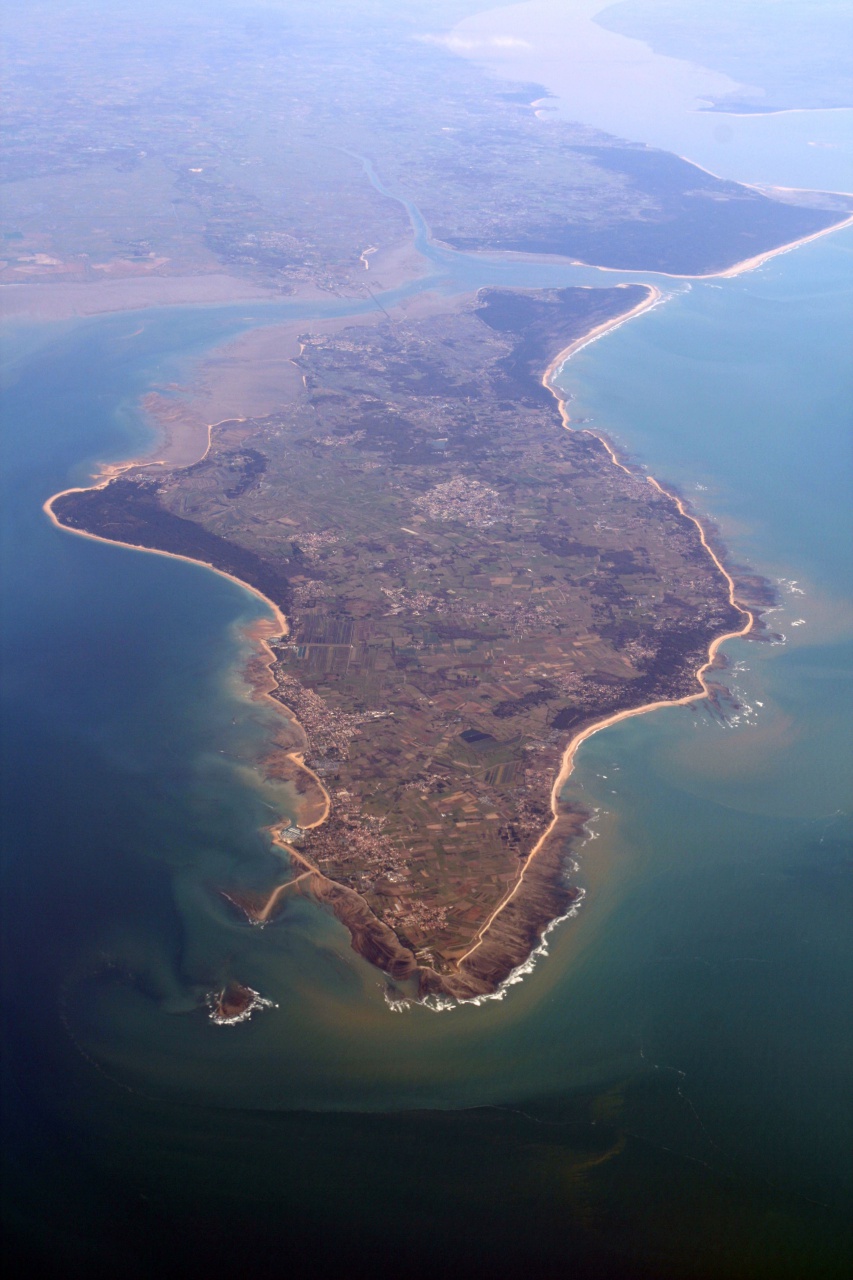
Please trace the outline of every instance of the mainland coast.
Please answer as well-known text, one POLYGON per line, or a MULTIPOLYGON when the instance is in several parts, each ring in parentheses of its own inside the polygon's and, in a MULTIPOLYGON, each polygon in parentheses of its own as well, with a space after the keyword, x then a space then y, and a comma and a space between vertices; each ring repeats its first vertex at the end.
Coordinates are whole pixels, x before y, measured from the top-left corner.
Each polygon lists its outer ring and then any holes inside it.
MULTIPOLYGON (((468 250, 469 255, 488 261, 493 260, 532 264, 552 263, 584 267, 604 273, 645 278, 652 276, 662 279, 683 280, 700 280, 731 279, 758 269, 773 259, 853 225, 853 214, 845 210, 838 220, 818 230, 772 247, 723 267, 697 273, 668 271, 656 268, 624 267, 614 266, 567 256, 558 252, 544 252, 503 249, 499 252, 487 250, 468 250)), ((851 193, 828 193, 832 195, 852 199, 851 193)), ((777 191, 786 190, 782 188, 772 188, 777 191)), ((755 186, 756 191, 763 190, 755 186)), ((454 248, 448 244, 446 248, 454 248)))

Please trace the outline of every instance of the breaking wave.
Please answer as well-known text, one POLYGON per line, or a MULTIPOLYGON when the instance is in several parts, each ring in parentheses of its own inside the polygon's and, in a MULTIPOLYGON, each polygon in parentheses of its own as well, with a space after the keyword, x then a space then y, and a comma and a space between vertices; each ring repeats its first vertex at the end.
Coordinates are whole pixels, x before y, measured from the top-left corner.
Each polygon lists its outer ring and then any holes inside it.
POLYGON ((507 995, 509 988, 519 983, 533 971, 538 961, 549 954, 548 936, 562 923, 577 916, 586 894, 585 889, 579 889, 578 895, 566 913, 553 919, 545 929, 539 942, 524 962, 514 968, 493 992, 471 997, 453 997, 430 995, 419 1001, 403 998, 393 998, 386 991, 384 999, 391 1012, 405 1012, 415 1004, 437 1013, 453 1010, 463 1005, 479 1006, 492 1001, 502 1001, 507 995))

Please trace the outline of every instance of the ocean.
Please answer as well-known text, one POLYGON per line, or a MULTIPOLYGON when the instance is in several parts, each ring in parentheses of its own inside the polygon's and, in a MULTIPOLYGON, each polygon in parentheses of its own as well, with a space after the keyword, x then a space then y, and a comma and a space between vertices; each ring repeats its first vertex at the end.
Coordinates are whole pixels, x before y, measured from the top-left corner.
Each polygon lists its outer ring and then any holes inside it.
MULTIPOLYGON (((668 709, 611 727, 582 746, 567 795, 595 813, 576 873, 586 892, 579 914, 554 928, 539 959, 500 998, 443 1011, 390 1008, 381 975, 352 952, 345 929, 321 910, 296 900, 265 930, 241 924, 216 892, 222 884, 269 885, 278 868, 261 829, 289 801, 253 773, 272 714, 251 701, 241 679, 246 626, 264 613, 255 597, 200 567, 82 540, 52 527, 40 507, 52 493, 149 444, 135 404, 149 385, 182 378, 212 345, 253 325, 301 313, 292 305, 154 311, 18 330, 5 342, 3 544, 4 1174, 21 1260, 75 1275, 119 1267, 131 1277, 174 1271, 314 1274, 330 1267, 418 1276, 472 1272, 677 1277, 841 1277, 849 1270, 851 989, 851 578, 849 417, 853 233, 847 229, 729 281, 666 282, 668 301, 578 352, 557 376, 578 416, 716 524, 733 563, 777 585, 765 639, 729 642, 716 706, 668 709), (202 997, 234 975, 274 1002, 243 1025, 215 1027, 202 997)), ((441 288, 615 282, 613 273, 477 259, 430 249, 441 288)))

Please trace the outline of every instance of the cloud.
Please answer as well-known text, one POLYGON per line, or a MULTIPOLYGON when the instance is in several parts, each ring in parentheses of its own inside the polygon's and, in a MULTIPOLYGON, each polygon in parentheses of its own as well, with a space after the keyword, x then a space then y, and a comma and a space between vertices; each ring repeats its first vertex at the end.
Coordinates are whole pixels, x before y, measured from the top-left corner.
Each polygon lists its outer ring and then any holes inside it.
POLYGON ((452 35, 434 35, 427 34, 416 37, 421 42, 438 45, 457 53, 480 52, 502 49, 531 49, 532 45, 527 41, 518 37, 495 35, 481 38, 452 35))

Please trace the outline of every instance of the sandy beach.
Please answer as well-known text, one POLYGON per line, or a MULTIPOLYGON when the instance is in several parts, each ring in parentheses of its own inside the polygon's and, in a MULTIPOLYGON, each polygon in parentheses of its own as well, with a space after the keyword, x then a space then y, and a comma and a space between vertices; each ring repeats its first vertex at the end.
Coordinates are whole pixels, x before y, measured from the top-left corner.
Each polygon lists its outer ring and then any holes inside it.
MULTIPOLYGON (((780 255, 793 251, 801 246, 853 225, 853 214, 835 224, 822 230, 794 241, 745 260, 722 272, 716 273, 718 278, 732 278, 761 267, 766 262, 780 255)), ((704 279, 709 277, 697 276, 688 278, 704 279)))
MULTIPOLYGON (((477 933, 475 943, 459 958, 458 968, 477 951, 493 924, 519 892, 528 871, 554 830, 560 818, 560 795, 573 770, 577 751, 586 740, 613 724, 667 707, 688 706, 708 696, 707 673, 713 666, 719 648, 728 640, 744 636, 752 630, 755 620, 753 613, 739 604, 735 597, 735 583, 710 545, 701 522, 686 509, 682 500, 668 491, 653 477, 646 476, 647 483, 673 502, 681 515, 693 522, 699 532, 701 544, 727 583, 729 603, 743 615, 744 622, 741 628, 718 637, 711 642, 706 661, 696 670, 697 691, 680 699, 662 700, 613 713, 579 731, 569 742, 562 756, 560 769, 555 778, 550 795, 552 820, 525 860, 514 884, 477 933)), ((648 300, 624 315, 597 327, 561 351, 550 364, 542 379, 543 384, 557 399, 564 427, 572 430, 565 400, 552 381, 554 373, 577 351, 606 332, 654 306, 661 298, 660 290, 653 289, 648 300)), ((585 430, 605 447, 614 465, 633 475, 619 460, 611 444, 598 433, 585 430)))
MULTIPOLYGON (((551 384, 552 377, 558 368, 577 352, 604 335, 639 315, 651 309, 664 300, 663 291, 654 286, 646 285, 648 292, 647 298, 621 315, 610 319, 596 326, 574 341, 559 353, 549 365, 543 376, 543 385, 557 397, 564 425, 568 426, 569 422, 564 401, 554 390, 551 384)), ((627 285, 620 285, 616 288, 629 288, 635 286, 627 285)))
POLYGON ((231 574, 207 562, 173 552, 152 548, 108 538, 82 530, 72 528, 61 523, 53 509, 53 503, 62 497, 74 493, 79 493, 102 488, 123 471, 137 464, 129 463, 120 468, 111 469, 111 473, 93 485, 72 487, 58 492, 45 501, 42 508, 53 524, 64 532, 102 543, 153 555, 162 556, 196 565, 200 565, 233 582, 259 599, 270 609, 281 628, 281 634, 287 634, 288 625, 284 615, 276 604, 254 587, 231 574))
MULTIPOLYGON (((813 241, 841 230, 853 224, 853 213, 818 231, 737 262, 725 269, 701 274, 673 273, 650 268, 646 269, 613 267, 562 256, 558 254, 531 253, 509 250, 499 252, 481 251, 469 252, 465 256, 495 262, 513 262, 535 264, 548 263, 582 267, 608 274, 618 274, 622 277, 628 277, 633 284, 635 277, 641 277, 643 283, 650 275, 662 279, 685 280, 709 280, 733 278, 756 269, 777 256, 785 254, 813 241)), ((449 251, 453 246, 443 245, 449 251)), ((845 195, 850 193, 827 193, 845 195)))
MULTIPOLYGON (((272 614, 272 620, 262 620, 247 629, 247 634, 261 655, 260 668, 250 675, 254 697, 269 704, 293 726, 301 731, 301 726, 292 711, 271 694, 276 685, 270 669, 277 657, 268 643, 270 638, 289 634, 288 620, 277 604, 255 587, 210 563, 172 552, 120 541, 63 525, 53 510, 53 503, 67 494, 102 488, 123 472, 137 464, 131 462, 119 467, 108 468, 92 486, 68 488, 53 495, 43 504, 43 510, 56 528, 83 538, 144 553, 165 557, 204 567, 236 584, 262 601, 272 614)), ((285 752, 296 772, 304 773, 311 780, 312 788, 320 792, 317 817, 309 810, 308 819, 298 824, 307 831, 325 822, 331 807, 331 797, 318 775, 306 765, 300 749, 285 752)), ((273 842, 286 849, 306 865, 315 870, 291 845, 274 837, 273 842)))

